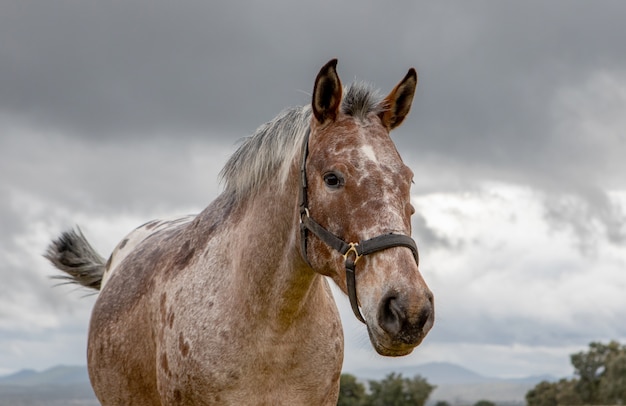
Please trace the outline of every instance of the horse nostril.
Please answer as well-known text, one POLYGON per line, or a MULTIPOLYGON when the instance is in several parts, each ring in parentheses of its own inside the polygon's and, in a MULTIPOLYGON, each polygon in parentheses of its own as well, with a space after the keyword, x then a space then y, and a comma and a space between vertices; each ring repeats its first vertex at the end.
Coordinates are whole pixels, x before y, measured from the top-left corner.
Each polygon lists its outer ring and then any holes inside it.
POLYGON ((431 292, 419 301, 419 306, 414 313, 409 313, 406 302, 402 297, 398 297, 396 293, 391 293, 385 296, 380 305, 378 315, 378 322, 380 327, 388 334, 392 337, 408 342, 414 341, 424 336, 427 331, 423 331, 430 328, 429 323, 431 323, 434 316, 434 301, 431 292))
POLYGON ((396 297, 391 295, 382 300, 381 307, 379 310, 379 325, 389 334, 393 336, 397 335, 401 331, 405 318, 405 312, 396 297))
POLYGON ((432 301, 428 301, 421 310, 419 315, 417 321, 416 325, 420 331, 424 329, 424 327, 431 317, 433 312, 433 310, 432 301))

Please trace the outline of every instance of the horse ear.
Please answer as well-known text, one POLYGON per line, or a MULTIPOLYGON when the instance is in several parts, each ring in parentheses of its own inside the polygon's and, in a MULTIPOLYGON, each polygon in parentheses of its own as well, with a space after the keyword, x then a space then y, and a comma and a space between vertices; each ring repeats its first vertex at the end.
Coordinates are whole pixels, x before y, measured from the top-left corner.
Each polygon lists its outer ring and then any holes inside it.
POLYGON ((415 91, 417 84, 417 71, 412 67, 405 76, 383 101, 384 109, 380 115, 383 125, 390 130, 398 127, 409 113, 415 91))
POLYGON ((316 78, 314 88, 312 100, 312 107, 313 113, 318 122, 322 124, 329 120, 335 120, 338 114, 342 96, 342 86, 336 71, 337 59, 332 59, 325 65, 321 69, 316 78))

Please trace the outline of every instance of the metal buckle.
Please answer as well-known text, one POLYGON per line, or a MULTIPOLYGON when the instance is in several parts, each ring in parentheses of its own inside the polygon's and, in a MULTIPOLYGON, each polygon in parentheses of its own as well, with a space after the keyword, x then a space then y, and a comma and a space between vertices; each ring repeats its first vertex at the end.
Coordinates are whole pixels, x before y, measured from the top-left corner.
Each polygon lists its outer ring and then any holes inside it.
POLYGON ((306 215, 306 217, 310 217, 309 211, 308 208, 305 207, 302 211, 301 209, 300 218, 300 224, 304 223, 303 222, 303 219, 306 215))
POLYGON ((350 253, 354 253, 355 258, 354 259, 354 264, 356 264, 358 260, 363 256, 359 254, 357 248, 359 244, 357 243, 349 243, 350 248, 349 248, 343 256, 346 261, 348 260, 348 255, 349 257, 350 253))

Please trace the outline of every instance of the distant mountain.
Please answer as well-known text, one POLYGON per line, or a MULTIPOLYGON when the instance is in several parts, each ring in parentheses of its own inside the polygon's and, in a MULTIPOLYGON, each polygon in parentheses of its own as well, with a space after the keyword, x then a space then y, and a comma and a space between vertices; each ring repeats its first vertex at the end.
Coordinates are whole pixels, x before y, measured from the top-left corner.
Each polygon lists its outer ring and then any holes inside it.
POLYGON ((519 378, 511 378, 501 379, 504 381, 514 383, 531 383, 535 384, 542 381, 555 382, 559 379, 554 376, 546 374, 542 375, 535 375, 519 378))
POLYGON ((483 384, 481 383, 500 382, 531 384, 535 384, 543 380, 552 381, 556 379, 548 375, 532 376, 520 378, 498 378, 485 376, 459 365, 445 362, 432 362, 413 366, 362 370, 355 374, 358 378, 365 379, 375 379, 379 380, 393 372, 400 373, 405 377, 411 378, 418 374, 427 379, 429 383, 437 385, 483 384))
POLYGON ((360 379, 382 379, 391 372, 400 373, 405 377, 413 378, 417 374, 427 379, 429 383, 438 385, 443 384, 459 384, 482 383, 494 380, 494 378, 488 378, 461 366, 455 364, 443 362, 434 362, 413 366, 365 370, 361 371, 357 374, 360 379))
POLYGON ((39 372, 29 369, 22 370, 8 376, 0 377, 0 385, 31 386, 54 385, 89 384, 89 380, 86 366, 56 366, 49 369, 39 372))
POLYGON ((426 378, 429 382, 436 385, 447 384, 463 384, 484 383, 493 380, 493 378, 488 378, 461 366, 455 364, 442 362, 432 362, 411 367, 401 368, 406 370, 405 376, 410 377, 415 375, 419 375, 426 378))
POLYGON ((0 377, 0 384, 11 384, 14 382, 18 382, 29 379, 38 373, 38 372, 32 369, 23 369, 13 374, 5 376, 0 377))
POLYGON ((366 381, 370 379, 380 380, 392 372, 401 373, 403 377, 411 378, 417 375, 421 376, 436 387, 429 399, 428 404, 432 406, 438 401, 445 401, 452 405, 471 404, 479 400, 489 400, 503 404, 516 405, 524 404, 525 394, 537 384, 543 380, 554 381, 555 378, 547 375, 508 379, 497 378, 484 376, 464 367, 452 363, 440 362, 434 362, 415 366, 405 367, 363 370, 355 374, 359 379, 366 381))

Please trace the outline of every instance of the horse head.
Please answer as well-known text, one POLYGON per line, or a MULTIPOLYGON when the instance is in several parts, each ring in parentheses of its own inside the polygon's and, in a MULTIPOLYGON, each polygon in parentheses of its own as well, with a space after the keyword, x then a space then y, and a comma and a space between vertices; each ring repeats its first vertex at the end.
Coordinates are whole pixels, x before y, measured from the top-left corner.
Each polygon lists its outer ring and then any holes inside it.
POLYGON ((409 112, 417 82, 417 73, 413 68, 384 99, 357 94, 362 88, 350 87, 345 94, 336 70, 336 60, 332 60, 321 69, 316 79, 312 99, 312 112, 309 137, 302 158, 303 187, 301 209, 305 231, 301 236, 305 259, 315 271, 331 278, 345 293, 350 293, 350 272, 354 272, 351 299, 355 313, 366 325, 373 346, 380 355, 399 356, 408 354, 421 342, 434 323, 434 297, 419 272, 417 250, 410 236, 412 208, 410 191, 413 173, 403 162, 389 134, 391 130, 399 126, 409 112), (364 248, 369 241, 373 249, 364 248))

